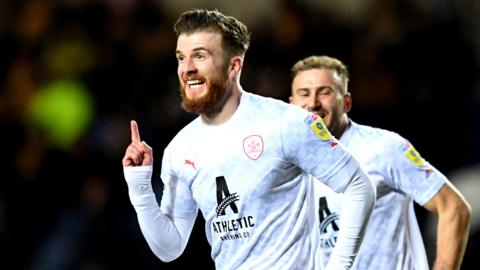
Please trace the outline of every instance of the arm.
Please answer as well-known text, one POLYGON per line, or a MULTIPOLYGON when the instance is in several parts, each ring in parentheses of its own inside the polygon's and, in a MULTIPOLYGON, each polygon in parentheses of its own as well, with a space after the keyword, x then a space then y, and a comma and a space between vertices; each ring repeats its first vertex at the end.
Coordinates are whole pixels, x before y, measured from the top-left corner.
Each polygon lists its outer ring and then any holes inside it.
MULTIPOLYGON (((165 262, 171 261, 180 256, 186 246, 189 237, 196 217, 195 215, 187 216, 183 218, 168 216, 161 211, 152 188, 151 181, 153 161, 153 151, 145 142, 140 140, 137 122, 131 121, 131 143, 127 148, 122 164, 124 168, 124 176, 128 185, 130 200, 136 211, 141 230, 148 244, 155 255, 165 262)), ((178 187, 174 190, 185 191, 185 187, 178 183, 178 187)), ((166 192, 170 192, 170 187, 168 187, 166 192)))
POLYGON ((437 194, 428 202, 423 206, 431 212, 438 214, 437 241, 437 254, 433 270, 450 269, 460 269, 461 264, 466 247, 470 223, 471 208, 457 189, 451 183, 447 181, 437 194))
POLYGON ((376 190, 373 184, 361 168, 358 162, 344 147, 341 143, 332 136, 326 128, 321 118, 298 107, 294 106, 285 112, 282 133, 286 158, 307 173, 318 179, 335 191, 344 193, 341 223, 336 245, 329 260, 326 269, 350 269, 357 254, 375 203, 376 195, 376 190), (294 141, 290 138, 299 138, 294 141))
POLYGON ((164 262, 172 261, 180 256, 183 252, 185 248, 192 230, 196 216, 182 218, 178 217, 174 218, 163 213, 158 205, 155 195, 152 189, 151 180, 152 166, 144 166, 142 167, 124 167, 124 174, 128 185, 130 200, 136 212, 141 231, 149 246, 153 253, 164 262))
POLYGON ((361 169, 355 159, 352 158, 333 178, 341 180, 346 178, 351 179, 344 192, 344 199, 342 211, 342 217, 340 227, 342 228, 339 232, 337 243, 327 265, 326 269, 350 269, 357 254, 361 243, 370 217, 375 204, 376 194, 375 187, 367 176, 361 169))

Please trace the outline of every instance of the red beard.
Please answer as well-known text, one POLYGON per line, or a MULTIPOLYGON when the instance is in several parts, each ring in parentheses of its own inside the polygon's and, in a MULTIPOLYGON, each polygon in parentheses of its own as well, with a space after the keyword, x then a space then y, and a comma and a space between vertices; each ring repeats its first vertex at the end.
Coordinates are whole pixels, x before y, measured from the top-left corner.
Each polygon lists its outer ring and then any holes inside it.
POLYGON ((226 74, 220 78, 214 77, 210 81, 206 81, 207 93, 206 95, 199 98, 189 99, 186 95, 184 87, 180 84, 180 91, 182 98, 182 105, 184 109, 188 112, 193 112, 209 116, 220 112, 227 99, 228 95, 227 86, 227 82, 228 78, 226 74))

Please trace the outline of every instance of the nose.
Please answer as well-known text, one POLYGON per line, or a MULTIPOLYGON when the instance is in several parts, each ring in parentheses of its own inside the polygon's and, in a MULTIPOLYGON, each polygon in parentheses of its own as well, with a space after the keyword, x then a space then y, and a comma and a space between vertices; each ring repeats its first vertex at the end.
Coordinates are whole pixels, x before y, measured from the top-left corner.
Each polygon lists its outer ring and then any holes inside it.
POLYGON ((191 58, 187 58, 178 65, 180 65, 179 68, 182 73, 186 75, 193 73, 195 73, 197 70, 193 60, 191 58))
POLYGON ((311 94, 307 99, 307 103, 306 104, 310 110, 317 110, 321 108, 321 106, 320 99, 315 94, 311 94))

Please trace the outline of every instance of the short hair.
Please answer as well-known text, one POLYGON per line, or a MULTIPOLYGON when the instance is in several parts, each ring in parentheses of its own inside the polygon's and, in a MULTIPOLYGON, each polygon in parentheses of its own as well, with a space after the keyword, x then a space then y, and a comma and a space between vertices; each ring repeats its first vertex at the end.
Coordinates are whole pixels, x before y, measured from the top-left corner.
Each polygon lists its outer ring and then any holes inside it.
POLYGON ((299 72, 305 71, 313 69, 326 69, 330 70, 335 71, 334 78, 343 94, 347 94, 348 90, 349 74, 347 66, 337 59, 332 57, 326 56, 318 56, 314 55, 303 59, 296 62, 291 69, 291 77, 292 81, 299 72))
POLYGON ((216 10, 194 9, 182 13, 174 25, 174 29, 176 33, 177 37, 185 33, 191 33, 203 30, 219 32, 222 36, 222 45, 228 54, 244 56, 249 46, 250 36, 246 26, 242 22, 231 16, 227 16, 216 10))

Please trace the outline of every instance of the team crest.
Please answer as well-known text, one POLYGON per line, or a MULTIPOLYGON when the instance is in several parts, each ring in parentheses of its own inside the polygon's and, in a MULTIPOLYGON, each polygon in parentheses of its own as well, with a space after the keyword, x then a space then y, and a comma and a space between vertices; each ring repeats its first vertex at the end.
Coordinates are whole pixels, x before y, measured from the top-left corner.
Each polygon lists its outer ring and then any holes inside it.
POLYGON ((414 164, 419 167, 424 165, 424 160, 420 155, 416 149, 410 143, 406 143, 404 146, 403 150, 406 157, 414 164))
POLYGON ((304 121, 320 139, 325 140, 331 139, 331 135, 323 121, 323 119, 317 115, 314 114, 310 114, 304 121))
POLYGON ((257 160, 261 155, 262 154, 264 149, 264 145, 262 137, 258 135, 251 135, 243 139, 243 148, 244 152, 247 156, 248 157, 253 160, 257 160))

